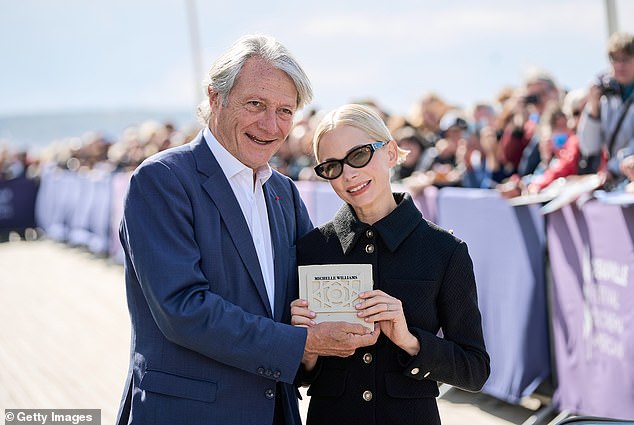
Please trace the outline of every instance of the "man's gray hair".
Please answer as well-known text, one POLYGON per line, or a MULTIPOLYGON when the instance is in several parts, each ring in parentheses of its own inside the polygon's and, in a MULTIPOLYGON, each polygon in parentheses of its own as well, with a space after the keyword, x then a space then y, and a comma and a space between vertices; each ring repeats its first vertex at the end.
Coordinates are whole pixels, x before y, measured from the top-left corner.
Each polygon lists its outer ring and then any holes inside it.
POLYGON ((237 40, 224 54, 215 61, 203 83, 206 94, 206 98, 199 104, 197 115, 202 124, 207 125, 211 115, 211 110, 209 102, 209 88, 220 95, 223 105, 227 105, 228 96, 245 62, 252 57, 260 57, 276 68, 286 73, 293 81, 297 91, 297 108, 300 109, 312 101, 313 93, 310 81, 298 62, 282 44, 272 37, 267 35, 246 35, 237 40))

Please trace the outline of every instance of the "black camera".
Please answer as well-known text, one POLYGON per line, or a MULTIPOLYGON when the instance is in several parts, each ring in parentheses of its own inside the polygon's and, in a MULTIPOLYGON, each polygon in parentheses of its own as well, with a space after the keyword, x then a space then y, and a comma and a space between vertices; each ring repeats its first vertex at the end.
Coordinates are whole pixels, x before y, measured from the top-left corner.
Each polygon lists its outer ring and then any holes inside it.
POLYGON ((540 100, 540 96, 537 94, 530 94, 532 95, 528 95, 524 96, 524 103, 528 105, 529 104, 538 104, 540 100))
POLYGON ((602 74, 597 77, 597 82, 595 83, 601 90, 603 95, 608 96, 621 95, 621 89, 619 83, 615 80, 608 74, 602 74))

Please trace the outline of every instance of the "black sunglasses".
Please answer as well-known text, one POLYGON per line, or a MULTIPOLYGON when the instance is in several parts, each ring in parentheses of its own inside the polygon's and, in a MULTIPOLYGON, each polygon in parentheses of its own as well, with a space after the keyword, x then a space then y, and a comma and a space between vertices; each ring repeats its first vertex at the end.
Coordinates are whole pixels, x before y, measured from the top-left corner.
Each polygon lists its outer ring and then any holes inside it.
POLYGON ((377 142, 360 146, 350 150, 344 158, 339 160, 335 159, 328 160, 321 163, 314 167, 316 174, 324 179, 331 180, 338 178, 342 174, 344 163, 354 168, 361 168, 367 165, 372 158, 374 152, 387 144, 388 142, 377 141, 377 142))

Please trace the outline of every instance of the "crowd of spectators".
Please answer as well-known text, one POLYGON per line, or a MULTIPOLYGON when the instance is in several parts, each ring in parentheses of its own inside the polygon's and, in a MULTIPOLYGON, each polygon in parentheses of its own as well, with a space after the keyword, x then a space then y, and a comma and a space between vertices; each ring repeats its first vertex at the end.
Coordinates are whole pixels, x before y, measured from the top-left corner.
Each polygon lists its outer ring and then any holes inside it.
MULTIPOLYGON (((620 131, 631 134, 614 152, 596 140, 585 141, 577 135, 579 129, 593 126, 592 120, 607 120, 598 115, 597 99, 601 98, 602 109, 609 110, 608 105, 625 105, 634 85, 634 47, 632 35, 620 33, 610 38, 607 51, 617 80, 619 67, 631 67, 633 73, 620 78, 625 81, 611 81, 597 83, 620 89, 610 91, 604 87, 597 95, 594 88, 575 88, 570 90, 561 85, 545 70, 533 69, 519 87, 502 87, 492 101, 481 101, 467 107, 452 105, 439 94, 431 92, 423 95, 407 114, 392 114, 382 108, 377 100, 357 101, 372 106, 381 113, 400 147, 410 152, 406 161, 394 168, 393 179, 402 182, 414 193, 430 186, 451 186, 497 189, 506 197, 538 193, 559 178, 592 172, 604 173, 610 186, 633 191, 634 159, 633 150, 634 112, 626 115, 620 131), (595 166, 591 169, 585 168, 584 145, 594 146, 595 166), (617 162, 608 168, 608 160, 617 162)), ((53 143, 35 157, 26 152, 14 151, 8 145, 0 143, 0 179, 10 179, 22 176, 37 177, 42 164, 53 164, 63 169, 78 171, 95 168, 110 171, 131 171, 147 157, 161 150, 187 142, 198 129, 184 131, 169 123, 146 122, 126 129, 117 140, 108 140, 96 133, 53 143)), ((272 166, 295 180, 314 180, 311 140, 313 129, 324 112, 315 108, 300 112, 286 143, 272 160, 272 166)), ((591 136, 607 138, 606 131, 591 136)))
POLYGON ((78 137, 74 137, 54 141, 43 148, 35 151, 12 149, 9 143, 0 141, 0 180, 5 180, 22 177, 37 178, 41 171, 41 166, 54 166, 61 169, 80 172, 94 169, 112 172, 123 171, 132 171, 145 159, 153 154, 168 148, 182 144, 191 138, 191 134, 185 134, 169 122, 161 123, 154 121, 146 121, 137 126, 131 126, 124 130, 118 139, 111 140, 96 132, 90 132, 78 137))

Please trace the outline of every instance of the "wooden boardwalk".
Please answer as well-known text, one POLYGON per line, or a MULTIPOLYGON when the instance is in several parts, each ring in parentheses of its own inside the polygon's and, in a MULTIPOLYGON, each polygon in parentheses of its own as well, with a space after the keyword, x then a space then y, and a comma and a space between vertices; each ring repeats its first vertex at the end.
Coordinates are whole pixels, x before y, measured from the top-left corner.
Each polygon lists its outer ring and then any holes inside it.
MULTIPOLYGON (((45 240, 45 241, 0 243, 0 408, 56 408, 101 409, 103 425, 114 423, 127 370, 130 330, 123 279, 123 268, 76 248, 45 240)), ((444 425, 488 425, 521 424, 535 413, 531 410, 520 406, 512 406, 482 394, 471 394, 451 389, 439 402, 444 425)), ((306 410, 306 402, 302 402, 302 411, 306 410)))

